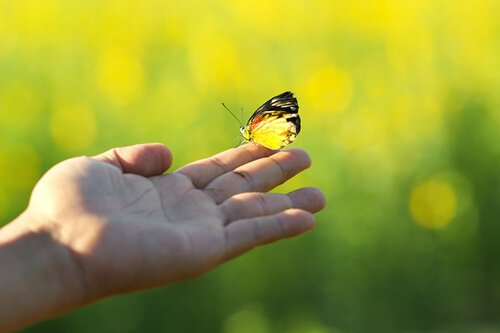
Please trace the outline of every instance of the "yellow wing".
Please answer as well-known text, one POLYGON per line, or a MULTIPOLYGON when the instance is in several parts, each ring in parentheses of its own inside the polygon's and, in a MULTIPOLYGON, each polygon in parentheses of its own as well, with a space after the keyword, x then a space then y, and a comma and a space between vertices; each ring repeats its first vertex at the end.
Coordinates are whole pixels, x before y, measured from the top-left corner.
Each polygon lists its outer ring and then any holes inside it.
POLYGON ((296 125, 285 117, 277 115, 265 114, 256 126, 246 126, 242 131, 243 138, 247 141, 255 142, 273 150, 281 149, 294 141, 297 135, 297 129, 296 125))

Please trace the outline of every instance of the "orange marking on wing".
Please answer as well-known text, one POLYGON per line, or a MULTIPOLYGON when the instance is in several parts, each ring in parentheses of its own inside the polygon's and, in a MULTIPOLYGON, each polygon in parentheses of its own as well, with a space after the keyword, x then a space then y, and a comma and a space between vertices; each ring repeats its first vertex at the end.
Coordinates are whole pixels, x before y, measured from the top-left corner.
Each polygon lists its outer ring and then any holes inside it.
POLYGON ((250 125, 250 129, 252 130, 262 121, 263 117, 263 115, 260 115, 258 116, 252 120, 251 124, 250 125))

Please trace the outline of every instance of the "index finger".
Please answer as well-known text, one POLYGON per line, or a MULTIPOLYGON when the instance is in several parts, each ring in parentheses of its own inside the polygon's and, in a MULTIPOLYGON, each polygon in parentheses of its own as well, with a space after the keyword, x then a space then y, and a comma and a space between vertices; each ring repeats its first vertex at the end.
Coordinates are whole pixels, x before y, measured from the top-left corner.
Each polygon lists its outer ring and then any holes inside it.
POLYGON ((231 171, 240 166, 252 161, 272 155, 276 152, 254 143, 250 143, 238 147, 227 150, 208 158, 196 161, 178 169, 176 172, 181 173, 191 179, 193 185, 197 188, 202 189, 214 179, 221 175, 231 171))
POLYGON ((222 203, 230 197, 237 194, 247 192, 266 192, 283 183, 295 175, 311 166, 311 160, 308 154, 303 150, 295 148, 291 148, 280 152, 268 158, 265 158, 250 162, 239 167, 216 178, 204 188, 205 192, 212 197, 217 204, 222 203))

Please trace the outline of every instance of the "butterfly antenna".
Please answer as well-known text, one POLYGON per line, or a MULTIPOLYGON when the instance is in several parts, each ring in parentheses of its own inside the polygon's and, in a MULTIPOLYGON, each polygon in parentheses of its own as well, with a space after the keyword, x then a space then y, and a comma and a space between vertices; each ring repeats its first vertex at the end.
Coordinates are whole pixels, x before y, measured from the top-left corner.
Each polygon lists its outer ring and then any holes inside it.
POLYGON ((230 113, 236 120, 240 125, 240 126, 244 126, 243 125, 241 122, 228 107, 222 102, 223 107, 228 111, 230 112, 230 113))

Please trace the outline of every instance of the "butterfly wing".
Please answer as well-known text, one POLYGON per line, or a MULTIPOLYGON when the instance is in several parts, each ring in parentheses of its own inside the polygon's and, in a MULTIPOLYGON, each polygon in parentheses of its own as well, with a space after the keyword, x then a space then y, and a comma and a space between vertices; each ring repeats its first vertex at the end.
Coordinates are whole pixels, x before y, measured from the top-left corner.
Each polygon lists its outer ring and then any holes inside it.
POLYGON ((298 104, 297 100, 292 92, 285 92, 281 94, 272 98, 265 103, 257 109, 249 120, 249 124, 253 118, 264 112, 273 111, 279 111, 289 113, 298 113, 298 104))
POLYGON ((293 142, 300 131, 301 127, 300 118, 298 114, 298 102, 292 92, 286 92, 280 95, 275 96, 258 108, 250 118, 247 124, 242 130, 243 138, 248 141, 256 142, 270 149, 280 149, 293 142))

